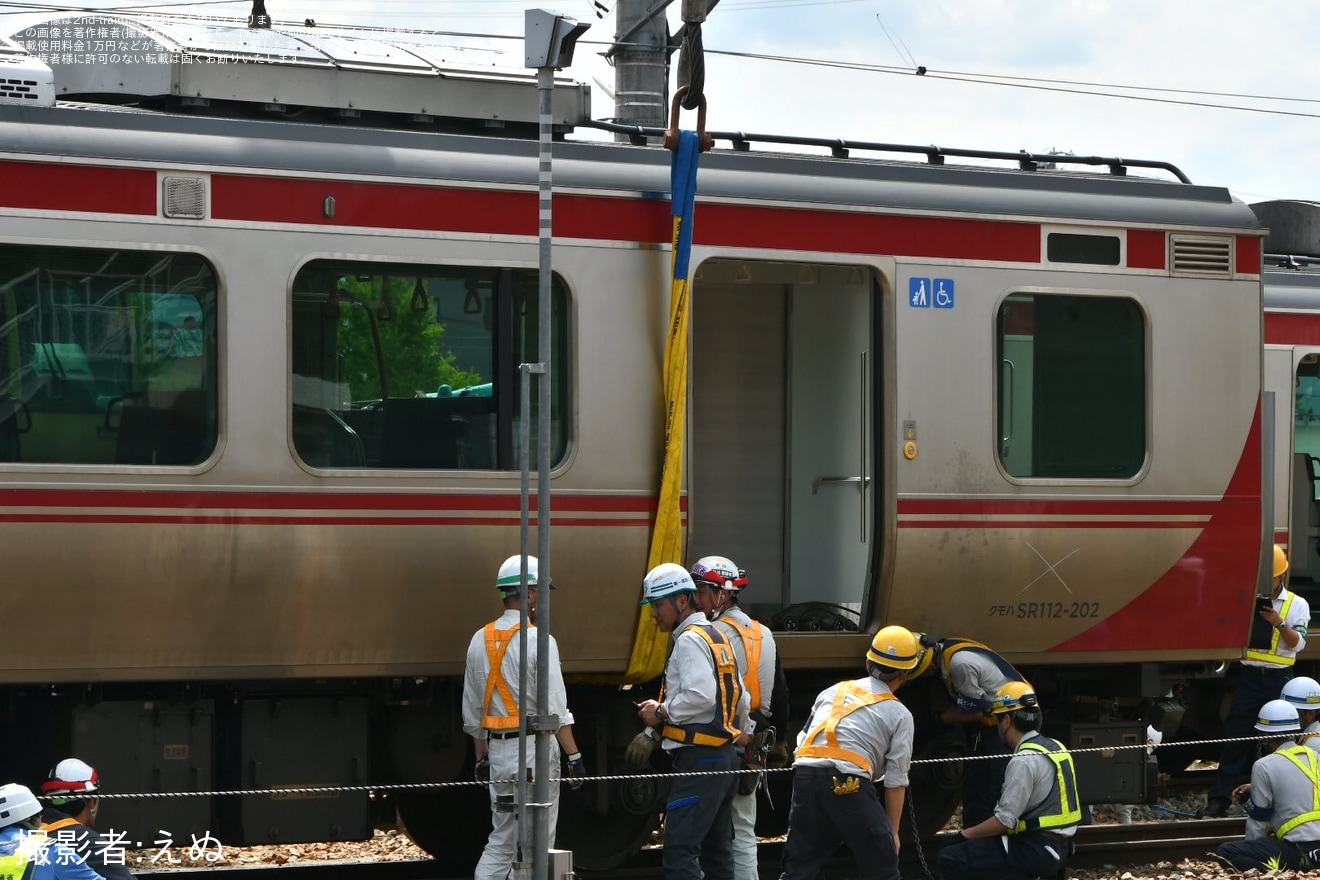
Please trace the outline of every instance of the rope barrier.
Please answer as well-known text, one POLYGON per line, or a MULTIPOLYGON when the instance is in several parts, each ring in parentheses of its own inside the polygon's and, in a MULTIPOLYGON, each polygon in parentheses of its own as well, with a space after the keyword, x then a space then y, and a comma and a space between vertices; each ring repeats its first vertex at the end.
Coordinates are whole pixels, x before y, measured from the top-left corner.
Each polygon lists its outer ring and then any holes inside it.
MULTIPOLYGON (((430 792, 462 788, 485 788, 490 783, 473 780, 433 783, 403 783, 372 785, 303 787, 201 791, 197 792, 149 792, 108 794, 96 793, 95 798, 106 800, 157 799, 168 798, 261 796, 276 799, 310 795, 355 793, 376 794, 395 792, 430 792)), ((648 781, 687 777, 764 774, 768 776, 793 773, 792 765, 783 767, 735 770, 646 773, 576 777, 561 777, 559 781, 565 783, 572 781, 584 783, 648 781)), ((1138 749, 1156 752, 1194 746, 1217 745, 1235 742, 1264 742, 1297 738, 1297 734, 1282 733, 1265 735, 1182 741, 1151 746, 1144 744, 1129 744, 1068 749, 1070 754, 1111 753, 1138 749)), ((978 755, 915 759, 910 762, 913 767, 972 761, 1005 760, 1012 757, 1012 752, 994 755, 978 755)), ((516 779, 495 781, 516 785, 516 779)), ((38 796, 38 800, 47 801, 54 799, 50 796, 38 796)))

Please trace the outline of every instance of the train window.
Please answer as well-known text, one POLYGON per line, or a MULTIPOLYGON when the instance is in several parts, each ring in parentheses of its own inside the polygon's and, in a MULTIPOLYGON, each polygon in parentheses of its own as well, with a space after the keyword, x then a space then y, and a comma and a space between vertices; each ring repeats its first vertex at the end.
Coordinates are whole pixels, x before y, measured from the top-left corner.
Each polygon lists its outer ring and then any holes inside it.
POLYGON ((1047 238, 1047 258, 1049 262, 1115 266, 1120 264, 1120 241, 1117 236, 1063 233, 1048 233, 1047 238))
POLYGON ((1143 315, 1137 304, 1128 298, 1043 294, 1008 295, 999 311, 997 336, 999 420, 998 442, 1001 464, 1011 476, 1029 478, 1128 478, 1137 474, 1146 456, 1145 328, 1143 315))
MULTIPOLYGON (((291 434, 296 454, 310 466, 324 468, 517 470, 520 409, 519 363, 538 362, 538 273, 534 270, 316 261, 300 270, 293 285, 291 434)), ((566 448, 566 292, 557 277, 552 284, 552 457, 559 462, 566 448)), ((537 419, 537 396, 533 382, 532 419, 537 419)))
POLYGON ((214 271, 204 259, 192 254, 83 248, 0 245, 0 462, 190 466, 202 463, 215 449, 217 432, 216 305, 217 289, 214 271))

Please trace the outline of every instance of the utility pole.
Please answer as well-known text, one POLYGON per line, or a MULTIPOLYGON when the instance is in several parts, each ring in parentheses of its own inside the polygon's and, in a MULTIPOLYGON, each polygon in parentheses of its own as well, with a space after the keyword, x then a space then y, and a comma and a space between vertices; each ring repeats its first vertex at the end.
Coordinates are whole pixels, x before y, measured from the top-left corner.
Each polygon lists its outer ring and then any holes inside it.
POLYGON ((615 121, 621 124, 663 128, 667 125, 668 83, 668 27, 664 9, 671 0, 618 0, 615 8, 617 31, 611 52, 615 68, 615 121))

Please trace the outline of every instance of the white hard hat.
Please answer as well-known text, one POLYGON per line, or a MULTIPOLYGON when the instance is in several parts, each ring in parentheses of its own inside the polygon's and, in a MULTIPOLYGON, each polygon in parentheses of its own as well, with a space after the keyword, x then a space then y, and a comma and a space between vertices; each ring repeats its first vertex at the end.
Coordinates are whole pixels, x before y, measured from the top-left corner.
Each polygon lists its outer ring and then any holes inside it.
POLYGON ((1254 729, 1265 732, 1284 732, 1297 731, 1301 730, 1297 708, 1286 700, 1278 699, 1266 703, 1261 709, 1254 729))
POLYGON ((718 589, 725 589, 733 591, 741 590, 747 583, 746 574, 725 556, 706 556, 698 560, 693 566, 690 573, 693 580, 697 582, 704 582, 714 586, 718 589))
POLYGON ((675 563, 663 563, 650 570, 643 581, 643 598, 640 604, 645 605, 659 599, 684 593, 694 593, 696 588, 691 576, 682 566, 675 563))
POLYGON ((1301 709, 1308 710, 1320 710, 1320 684, 1314 678, 1299 676, 1288 681, 1282 689, 1281 698, 1301 709))
POLYGON ((43 794, 65 794, 82 795, 98 792, 100 785, 99 776, 94 768, 82 760, 75 758, 66 758, 58 763, 41 787, 43 794))
MULTIPOLYGON (((516 594, 520 588, 521 580, 522 555, 514 555, 507 558, 500 567, 497 577, 496 587, 506 595, 516 594)), ((538 586, 538 572, 539 566, 538 559, 530 554, 527 558, 527 582, 529 587, 538 586)), ((550 589, 555 589, 552 580, 550 589)))
POLYGON ((31 791, 25 786, 15 783, 8 783, 0 787, 0 827, 7 827, 26 820, 40 813, 42 808, 31 791))

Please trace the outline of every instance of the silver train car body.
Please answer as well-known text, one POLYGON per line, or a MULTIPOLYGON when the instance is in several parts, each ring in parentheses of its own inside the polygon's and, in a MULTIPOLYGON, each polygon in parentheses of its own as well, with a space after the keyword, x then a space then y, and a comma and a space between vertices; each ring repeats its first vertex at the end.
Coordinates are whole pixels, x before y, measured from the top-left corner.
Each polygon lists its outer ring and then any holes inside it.
MULTIPOLYGON (((186 114, 174 97, 144 107, 0 104, 0 307, 5 308, 0 412, 0 550, 21 587, 6 593, 0 662, 11 709, 9 745, 32 752, 15 774, 45 768, 49 741, 81 748, 144 734, 165 762, 174 718, 206 718, 215 740, 192 745, 193 783, 280 788, 319 780, 448 781, 460 777, 470 749, 457 724, 457 693, 469 636, 497 612, 493 572, 518 545, 516 363, 534 359, 537 144, 511 137, 186 114), (405 321, 420 321, 444 385, 402 384, 416 362, 388 363, 380 339, 402 339, 405 321), (320 731, 356 730, 346 743, 320 731)), ((693 250, 684 522, 688 555, 729 554, 752 575, 744 604, 773 623, 798 703, 813 684, 857 671, 870 633, 887 621, 994 644, 1076 717, 1162 695, 1172 678, 1241 654, 1261 550, 1261 228, 1224 189, 1150 178, 718 150, 701 157, 693 250)), ((592 772, 618 772, 635 711, 616 692, 634 647, 663 443, 663 347, 669 311, 669 154, 655 147, 561 139, 554 144, 554 314, 553 620, 592 772)), ((567 801, 565 824, 596 865, 612 864, 645 839, 656 804, 656 786, 642 778, 567 801)), ((216 805, 217 821, 241 841, 351 836, 341 816, 275 829, 267 813, 297 806, 273 797, 268 805, 216 805)), ((470 829, 434 831, 433 852, 481 831, 479 800, 470 829)), ((446 811, 413 804, 410 831, 446 811)))

